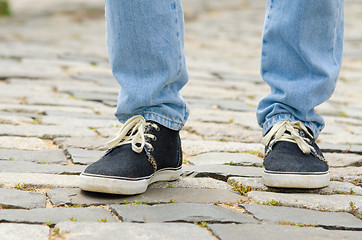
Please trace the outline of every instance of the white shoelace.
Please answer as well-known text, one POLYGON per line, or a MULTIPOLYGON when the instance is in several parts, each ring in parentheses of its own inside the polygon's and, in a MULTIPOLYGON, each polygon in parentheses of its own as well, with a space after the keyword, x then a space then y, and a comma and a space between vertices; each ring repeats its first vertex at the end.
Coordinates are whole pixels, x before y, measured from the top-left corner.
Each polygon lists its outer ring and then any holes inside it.
POLYGON ((314 138, 309 132, 305 126, 301 122, 281 121, 276 123, 264 137, 262 140, 262 144, 266 146, 271 146, 275 143, 279 141, 285 141, 293 143, 296 143, 303 153, 308 154, 312 151, 315 152, 314 148, 307 143, 310 143, 310 139, 300 136, 299 131, 297 130, 302 130, 311 137, 314 138))
POLYGON ((157 130, 160 128, 155 124, 150 123, 145 120, 143 116, 139 115, 136 115, 124 123, 115 139, 108 142, 108 146, 111 148, 127 144, 131 144, 134 152, 140 153, 146 145, 153 152, 153 148, 152 144, 146 141, 145 137, 156 140, 156 136, 149 134, 145 133, 146 127, 151 126, 157 130))

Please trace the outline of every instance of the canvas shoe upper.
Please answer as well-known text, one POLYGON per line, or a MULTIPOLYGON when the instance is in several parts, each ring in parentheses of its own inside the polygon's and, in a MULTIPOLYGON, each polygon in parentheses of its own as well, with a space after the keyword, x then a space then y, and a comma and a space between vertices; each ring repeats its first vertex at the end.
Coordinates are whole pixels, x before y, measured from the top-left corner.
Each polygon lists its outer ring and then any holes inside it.
POLYGON ((171 130, 155 122, 146 121, 142 116, 138 115, 129 119, 122 127, 117 137, 108 143, 110 148, 102 158, 96 162, 88 166, 80 176, 80 188, 84 190, 98 192, 118 194, 136 194, 145 192, 149 184, 158 181, 166 181, 175 180, 179 178, 182 172, 182 157, 181 142, 178 131, 171 130))
POLYGON ((264 160, 264 170, 262 178, 264 184, 269 187, 292 188, 319 188, 327 186, 330 180, 328 164, 316 143, 312 135, 308 130, 301 122, 282 121, 276 123, 263 138, 262 143, 266 146, 264 160))

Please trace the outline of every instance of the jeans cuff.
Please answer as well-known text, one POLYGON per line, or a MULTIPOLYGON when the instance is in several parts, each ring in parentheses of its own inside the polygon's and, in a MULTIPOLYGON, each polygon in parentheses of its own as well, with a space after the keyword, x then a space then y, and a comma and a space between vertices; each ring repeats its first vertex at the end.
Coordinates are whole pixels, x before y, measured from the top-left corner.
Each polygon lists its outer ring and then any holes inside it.
POLYGON ((319 134, 323 128, 324 126, 325 125, 319 126, 318 126, 312 122, 302 121, 298 119, 292 115, 288 114, 279 114, 281 115, 276 115, 274 116, 265 123, 263 127, 263 131, 262 133, 264 137, 271 127, 276 123, 280 121, 286 121, 284 120, 291 121, 298 121, 302 123, 308 128, 312 131, 315 140, 318 138, 319 134))
POLYGON ((183 128, 184 124, 184 123, 174 121, 170 119, 160 115, 156 113, 146 112, 142 113, 137 113, 133 115, 118 115, 116 116, 118 120, 122 123, 126 122, 127 120, 133 116, 138 115, 139 115, 143 116, 146 120, 150 120, 158 123, 168 128, 176 131, 180 131, 183 128))

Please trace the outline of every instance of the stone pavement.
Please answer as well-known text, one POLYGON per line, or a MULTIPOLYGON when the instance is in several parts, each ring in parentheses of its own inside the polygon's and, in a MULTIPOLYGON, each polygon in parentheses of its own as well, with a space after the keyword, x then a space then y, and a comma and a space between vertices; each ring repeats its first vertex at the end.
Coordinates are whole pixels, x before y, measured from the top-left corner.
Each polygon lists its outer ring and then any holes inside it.
POLYGON ((179 181, 153 184, 146 193, 134 196, 118 196, 83 192, 79 190, 77 175, 90 163, 96 160, 105 151, 105 143, 117 133, 119 126, 113 115, 119 88, 111 73, 107 58, 103 0, 41 0, 35 1, 11 0, 13 17, 0 19, 0 239, 239 239, 243 238, 254 239, 362 239, 362 94, 362 8, 359 0, 346 0, 346 25, 343 69, 334 96, 316 110, 325 116, 327 126, 318 140, 331 166, 332 181, 329 187, 316 190, 279 190, 265 187, 261 182, 262 159, 261 132, 256 123, 255 109, 259 99, 270 91, 259 75, 260 42, 265 4, 265 0, 184 0, 186 22, 186 43, 187 61, 190 73, 190 82, 182 92, 192 109, 189 121, 182 132, 185 174, 179 181))

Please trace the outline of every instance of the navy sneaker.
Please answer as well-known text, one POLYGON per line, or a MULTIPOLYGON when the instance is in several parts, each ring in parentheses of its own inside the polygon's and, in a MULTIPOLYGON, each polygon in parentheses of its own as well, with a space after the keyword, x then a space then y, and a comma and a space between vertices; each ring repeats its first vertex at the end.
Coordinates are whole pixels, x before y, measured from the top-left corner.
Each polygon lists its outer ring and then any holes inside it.
POLYGON ((301 122, 282 121, 276 123, 263 138, 262 143, 266 146, 264 160, 264 171, 262 176, 263 184, 270 187, 289 188, 320 188, 328 186, 330 180, 328 164, 319 148, 316 144, 312 135, 308 130, 301 122))
POLYGON ((122 127, 117 137, 107 144, 111 147, 102 158, 96 162, 88 166, 80 176, 80 187, 82 190, 105 193, 131 195, 145 192, 149 184, 158 181, 169 181, 178 179, 182 173, 182 157, 181 142, 178 131, 171 130, 155 122, 146 121, 142 116, 138 115, 129 119, 122 127))

